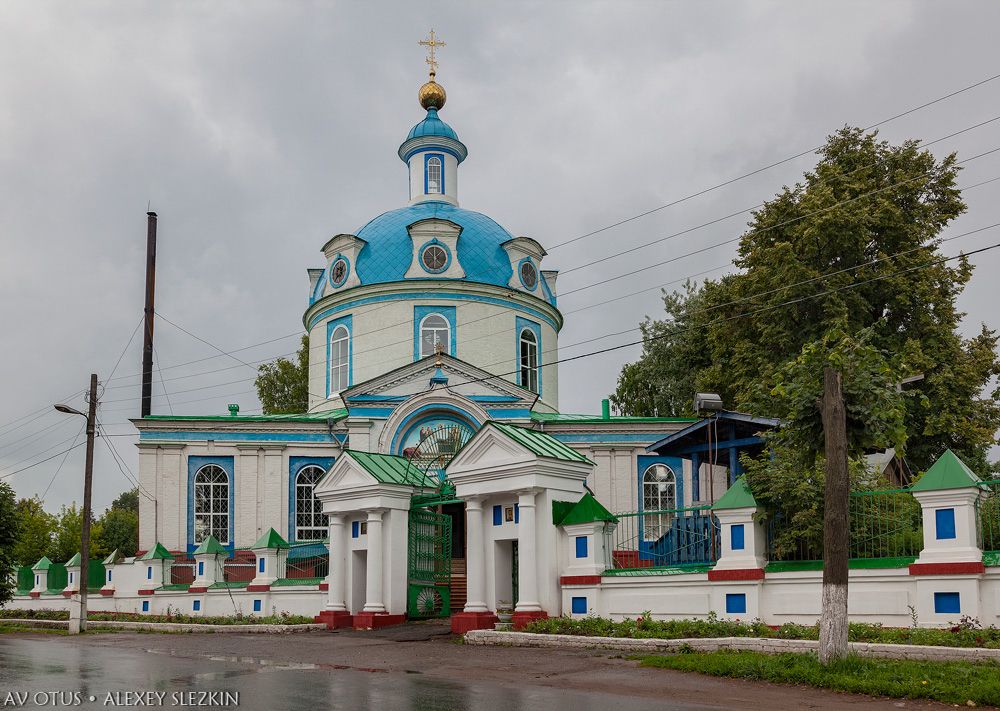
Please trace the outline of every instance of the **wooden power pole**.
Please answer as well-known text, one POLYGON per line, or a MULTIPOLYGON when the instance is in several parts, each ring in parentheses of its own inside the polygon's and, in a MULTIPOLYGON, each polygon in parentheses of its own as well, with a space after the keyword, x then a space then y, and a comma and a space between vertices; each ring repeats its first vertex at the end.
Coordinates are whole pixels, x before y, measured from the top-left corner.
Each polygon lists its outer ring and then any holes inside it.
POLYGON ((841 375, 835 368, 825 367, 824 372, 824 390, 821 406, 825 443, 825 470, 822 605, 820 627, 819 661, 824 664, 846 657, 848 650, 848 630, 849 520, 848 506, 849 497, 848 452, 846 426, 846 412, 843 398, 841 375))
POLYGON ((157 216, 155 212, 147 212, 147 221, 146 276, 145 287, 144 326, 141 391, 141 417, 148 417, 151 413, 152 389, 153 349, 153 342, 155 307, 154 303, 155 291, 155 273, 157 226, 157 216))

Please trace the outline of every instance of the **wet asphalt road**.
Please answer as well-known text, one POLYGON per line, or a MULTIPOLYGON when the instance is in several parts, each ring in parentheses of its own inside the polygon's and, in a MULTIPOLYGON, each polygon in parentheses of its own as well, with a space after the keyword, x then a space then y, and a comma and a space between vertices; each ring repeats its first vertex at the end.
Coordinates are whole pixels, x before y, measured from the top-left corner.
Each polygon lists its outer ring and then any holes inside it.
MULTIPOLYGON (((159 708, 184 708, 172 694, 192 692, 225 692, 238 695, 239 709, 378 709, 382 711, 439 709, 443 711, 482 709, 518 711, 529 709, 572 709, 576 711, 606 711, 622 705, 621 697, 598 692, 473 681, 466 679, 445 680, 418 674, 342 669, 330 664, 277 663, 254 657, 217 655, 194 658, 174 655, 162 649, 117 648, 106 646, 68 643, 60 638, 0 636, 0 708, 59 708, 65 703, 83 709, 112 708, 119 702, 134 708, 137 699, 124 693, 163 692, 163 698, 150 697, 159 708), (23 705, 8 693, 30 694, 23 705)), ((705 709, 703 704, 688 705, 664 699, 631 698, 626 706, 630 709, 705 709)), ((200 698, 198 693, 189 700, 213 702, 215 708, 235 708, 222 696, 200 698)))

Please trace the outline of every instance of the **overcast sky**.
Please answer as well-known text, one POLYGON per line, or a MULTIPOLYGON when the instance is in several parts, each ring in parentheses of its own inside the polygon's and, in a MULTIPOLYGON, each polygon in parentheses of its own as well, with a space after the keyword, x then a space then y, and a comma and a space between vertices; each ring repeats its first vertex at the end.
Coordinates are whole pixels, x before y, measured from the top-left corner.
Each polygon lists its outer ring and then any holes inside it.
MULTIPOLYGON (((449 94, 443 116, 470 148, 460 170, 460 203, 550 247, 545 268, 567 269, 758 204, 815 164, 810 155, 560 249, 557 244, 818 145, 844 123, 866 126, 1000 72, 1000 4, 992 2, 495 2, 47 2, 0 3, 0 367, 0 476, 69 448, 84 420, 48 411, 52 403, 67 400, 79 407, 91 371, 106 381, 142 315, 146 204, 160 214, 156 308, 171 321, 227 351, 287 336, 237 354, 253 362, 295 351, 307 294, 306 268, 324 265, 320 247, 332 234, 357 231, 369 218, 407 202, 406 172, 395 150, 422 115, 415 93, 427 76, 421 40, 432 25, 443 40, 438 78, 449 94)), ((662 310, 656 287, 730 262, 733 244, 563 296, 562 357, 636 339, 637 331, 593 342, 596 336, 621 331, 662 310)), ((162 321, 156 325, 157 379, 154 413, 222 414, 230 401, 257 413, 252 371, 162 321)), ((1000 114, 1000 79, 883 126, 885 138, 933 140, 1000 114)), ((562 276, 558 291, 564 293, 740 235, 746 214, 562 276)), ((638 357, 637 347, 569 363, 560 372, 560 404, 564 412, 598 412, 623 363, 638 357)), ((83 447, 61 456, 6 478, 21 496, 44 493, 49 509, 81 498, 83 447)), ((138 415, 141 334, 137 333, 103 395, 101 418, 111 434, 134 432, 126 418, 138 415)), ((977 273, 962 299, 966 333, 997 326, 999 250, 976 257, 977 273)), ((949 228, 950 235, 1000 221, 999 181, 967 192, 968 212, 949 228)), ((931 147, 966 157, 1000 146, 1000 120, 931 147)), ((98 512, 129 484, 99 441, 94 502, 98 512)), ((965 186, 1000 175, 1000 153, 971 162, 959 180, 965 186)), ((946 244, 948 254, 1000 242, 1000 229, 946 244)), ((112 438, 133 473, 138 469, 133 437, 112 438)))

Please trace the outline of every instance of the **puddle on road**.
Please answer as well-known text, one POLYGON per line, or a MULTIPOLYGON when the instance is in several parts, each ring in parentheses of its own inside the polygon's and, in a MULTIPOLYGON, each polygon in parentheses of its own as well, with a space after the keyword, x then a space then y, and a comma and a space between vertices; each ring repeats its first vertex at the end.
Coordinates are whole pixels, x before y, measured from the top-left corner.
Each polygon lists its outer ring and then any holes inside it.
MULTIPOLYGON (((258 669, 250 670, 256 672, 290 670, 347 671, 370 673, 392 673, 391 669, 353 666, 341 664, 298 662, 281 661, 242 655, 220 655, 196 654, 194 656, 218 662, 254 665, 258 669)), ((247 673, 247 671, 230 671, 198 675, 199 678, 224 678, 247 673)), ((176 657, 189 656, 179 654, 172 650, 146 649, 145 651, 152 654, 161 654, 176 657)), ((424 673, 419 670, 402 669, 398 672, 417 675, 424 673)))

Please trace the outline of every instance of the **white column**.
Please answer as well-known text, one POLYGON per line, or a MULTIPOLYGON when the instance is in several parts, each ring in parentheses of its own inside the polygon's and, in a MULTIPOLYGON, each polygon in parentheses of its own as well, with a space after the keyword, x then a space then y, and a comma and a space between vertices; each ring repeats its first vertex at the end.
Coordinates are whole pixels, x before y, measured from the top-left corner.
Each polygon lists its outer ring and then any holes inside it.
POLYGON ((326 610, 331 611, 347 611, 346 600, 346 530, 345 516, 338 514, 328 515, 329 533, 329 572, 327 577, 328 591, 326 610))
POLYGON ((467 568, 467 602, 464 608, 464 612, 487 612, 488 608, 485 602, 485 561, 482 498, 472 497, 466 500, 466 513, 467 525, 466 530, 467 552, 466 560, 467 568))
POLYGON ((383 510, 377 509, 368 511, 367 524, 367 542, 366 601, 362 612, 375 613, 385 613, 385 607, 383 601, 383 546, 382 523, 383 510))
POLYGON ((538 568, 537 553, 536 509, 535 504, 536 491, 519 492, 518 555, 518 600, 514 612, 527 612, 540 611, 537 568, 538 568))

